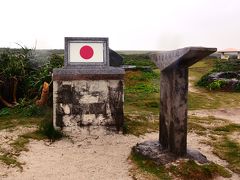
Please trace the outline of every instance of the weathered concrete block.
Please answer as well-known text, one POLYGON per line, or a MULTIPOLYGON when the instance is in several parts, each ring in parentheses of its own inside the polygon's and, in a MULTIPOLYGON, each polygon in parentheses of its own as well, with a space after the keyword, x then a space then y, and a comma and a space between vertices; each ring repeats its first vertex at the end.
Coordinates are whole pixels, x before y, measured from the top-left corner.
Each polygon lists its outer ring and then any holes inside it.
POLYGON ((84 103, 82 104, 89 103, 97 103, 99 98, 97 97, 99 96, 95 96, 91 94, 92 95, 89 94, 85 94, 87 95, 83 95, 82 98, 79 99, 79 103, 84 103))
MULTIPOLYGON (((100 81, 93 81, 92 83, 88 84, 89 86, 89 92, 103 92, 101 93, 107 92, 108 82, 109 84, 109 82, 102 80, 98 80, 100 81)), ((114 80, 113 82, 115 82, 114 80)))
POLYGON ((92 79, 92 73, 89 77, 89 80, 86 79, 87 75, 86 73, 82 78, 81 75, 72 77, 64 70, 63 77, 62 79, 61 73, 57 73, 57 76, 53 77, 53 85, 54 89, 53 98, 53 119, 54 127, 62 130, 66 132, 74 130, 77 130, 83 133, 88 132, 92 130, 95 132, 99 129, 111 130, 116 130, 118 131, 122 129, 123 123, 123 79, 122 70, 118 76, 114 76, 105 74, 104 77, 109 76, 107 79, 92 79), (71 78, 68 81, 64 77, 66 75, 71 78), (86 128, 88 129, 86 132, 86 128))
POLYGON ((71 112, 71 108, 69 107, 73 105, 71 104, 63 104, 65 105, 61 104, 60 105, 63 110, 64 114, 69 115, 71 112))

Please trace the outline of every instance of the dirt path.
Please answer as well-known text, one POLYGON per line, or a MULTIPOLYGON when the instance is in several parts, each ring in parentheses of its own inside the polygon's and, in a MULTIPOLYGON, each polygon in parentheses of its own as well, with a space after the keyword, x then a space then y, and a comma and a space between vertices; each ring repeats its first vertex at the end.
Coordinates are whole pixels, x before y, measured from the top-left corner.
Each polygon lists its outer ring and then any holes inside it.
POLYGON ((195 80, 195 78, 191 76, 189 76, 189 77, 188 81, 189 79, 188 86, 188 91, 191 92, 197 93, 201 93, 201 91, 196 88, 195 88, 193 80, 195 80))

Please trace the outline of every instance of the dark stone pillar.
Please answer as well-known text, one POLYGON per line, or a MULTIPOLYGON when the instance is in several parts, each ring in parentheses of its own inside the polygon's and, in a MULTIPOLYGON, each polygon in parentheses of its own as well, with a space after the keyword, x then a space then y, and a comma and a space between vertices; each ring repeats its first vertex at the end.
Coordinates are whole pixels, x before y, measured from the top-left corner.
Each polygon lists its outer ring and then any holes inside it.
POLYGON ((160 130, 159 139, 162 149, 167 150, 172 153, 176 156, 185 156, 187 153, 187 107, 188 85, 188 67, 212 53, 216 51, 216 48, 192 47, 188 47, 186 48, 170 51, 157 52, 149 55, 154 62, 161 71, 160 90, 160 102, 161 106, 160 113, 160 130))
POLYGON ((161 106, 160 113, 160 132, 159 137, 160 143, 164 149, 168 149, 171 152, 179 156, 185 155, 187 150, 186 140, 187 136, 187 106, 188 84, 188 68, 167 68, 161 72, 161 80, 160 84, 161 88, 160 95, 160 102, 161 106))

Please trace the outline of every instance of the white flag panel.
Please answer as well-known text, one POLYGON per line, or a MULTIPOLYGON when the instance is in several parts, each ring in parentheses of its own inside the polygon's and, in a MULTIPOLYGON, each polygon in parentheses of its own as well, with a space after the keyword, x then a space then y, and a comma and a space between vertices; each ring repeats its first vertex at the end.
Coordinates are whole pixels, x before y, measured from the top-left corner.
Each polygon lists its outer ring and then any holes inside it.
POLYGON ((99 42, 95 43, 90 42, 84 43, 76 42, 74 43, 70 43, 69 46, 69 62, 79 62, 83 63, 94 62, 103 62, 103 43, 99 42))

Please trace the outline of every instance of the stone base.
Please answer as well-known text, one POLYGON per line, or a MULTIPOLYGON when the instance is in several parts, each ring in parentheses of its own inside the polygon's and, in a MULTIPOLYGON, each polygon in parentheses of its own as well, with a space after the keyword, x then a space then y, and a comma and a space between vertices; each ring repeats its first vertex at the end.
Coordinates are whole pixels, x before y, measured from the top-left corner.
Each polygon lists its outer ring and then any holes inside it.
MULTIPOLYGON (((160 145, 159 141, 145 141, 145 142, 137 144, 137 145, 133 147, 133 151, 142 155, 152 160, 158 165, 164 165, 175 161, 180 157, 178 157, 172 153, 171 153, 167 150, 162 148, 161 143, 160 145)), ((205 156, 198 151, 194 150, 187 150, 187 155, 182 157, 181 158, 194 160, 202 164, 207 163, 209 162, 205 156)))
POLYGON ((115 130, 116 131, 121 131, 123 126, 123 103, 124 99, 123 88, 123 75, 124 71, 122 69, 112 68, 103 68, 101 69, 54 69, 53 78, 53 124, 56 129, 60 129, 65 132, 75 131, 77 130, 85 134, 103 134, 109 131, 115 130), (114 72, 118 72, 120 74, 114 74, 114 72))

